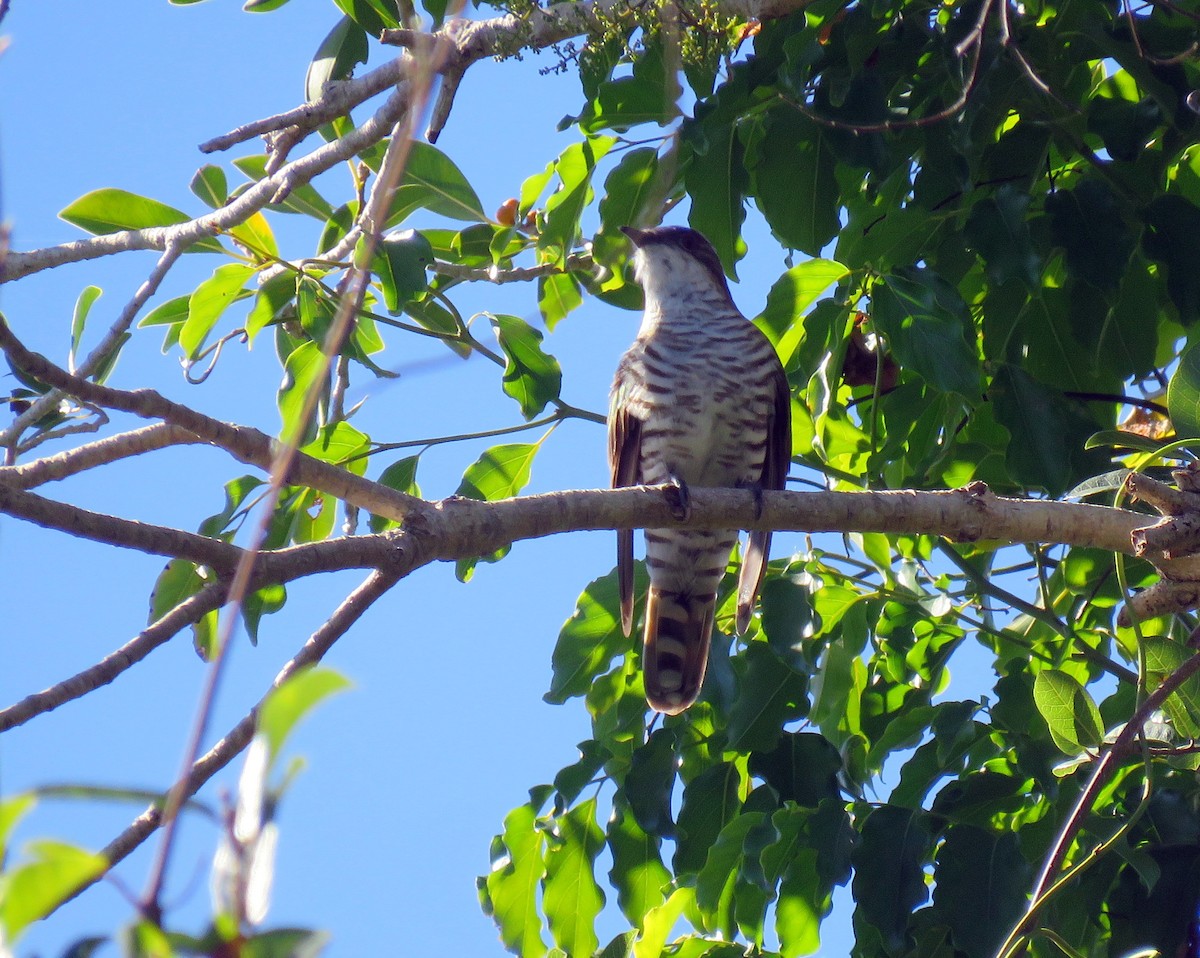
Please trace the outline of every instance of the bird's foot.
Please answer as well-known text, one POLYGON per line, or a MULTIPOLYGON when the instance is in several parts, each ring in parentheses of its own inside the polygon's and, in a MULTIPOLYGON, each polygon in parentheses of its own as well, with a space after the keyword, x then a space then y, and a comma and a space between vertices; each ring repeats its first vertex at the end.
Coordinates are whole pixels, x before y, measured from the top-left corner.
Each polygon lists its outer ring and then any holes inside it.
POLYGON ((690 515, 690 496, 688 484, 682 479, 673 473, 668 476, 668 483, 664 490, 664 494, 673 517, 679 521, 686 521, 690 515))
POLYGON ((746 489, 752 492, 754 499, 755 515, 755 519, 758 520, 762 518, 764 506, 764 492, 762 484, 756 480, 749 482, 739 482, 737 488, 746 489))

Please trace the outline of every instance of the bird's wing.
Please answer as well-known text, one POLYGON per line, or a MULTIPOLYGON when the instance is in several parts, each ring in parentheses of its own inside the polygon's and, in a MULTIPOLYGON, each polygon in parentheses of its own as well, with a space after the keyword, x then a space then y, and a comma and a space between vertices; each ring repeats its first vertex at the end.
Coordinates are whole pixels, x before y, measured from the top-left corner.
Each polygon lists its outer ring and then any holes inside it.
MULTIPOLYGON (((622 387, 617 387, 613 392, 608 419, 608 455, 613 488, 642 484, 640 461, 641 420, 630 414, 628 403, 623 401, 622 387)), ((634 598, 633 530, 617 530, 617 563, 622 626, 625 636, 630 635, 632 629, 634 598)))
MULTIPOLYGON (((784 490, 791 459, 791 401, 790 388, 782 367, 777 363, 772 377, 774 389, 773 403, 769 416, 766 447, 760 485, 765 490, 784 490)), ((737 619, 736 624, 738 633, 742 634, 748 628, 755 599, 765 573, 770 546, 771 531, 751 531, 739 576, 737 619)))

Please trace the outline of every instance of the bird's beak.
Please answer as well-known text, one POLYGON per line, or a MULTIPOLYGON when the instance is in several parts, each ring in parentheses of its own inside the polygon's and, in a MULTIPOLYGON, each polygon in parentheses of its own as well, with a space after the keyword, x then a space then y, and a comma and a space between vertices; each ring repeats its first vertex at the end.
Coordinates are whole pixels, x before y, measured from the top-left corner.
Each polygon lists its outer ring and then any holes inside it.
POLYGON ((629 226, 621 226, 620 231, 625 234, 635 248, 640 248, 644 241, 647 231, 642 230, 629 226))

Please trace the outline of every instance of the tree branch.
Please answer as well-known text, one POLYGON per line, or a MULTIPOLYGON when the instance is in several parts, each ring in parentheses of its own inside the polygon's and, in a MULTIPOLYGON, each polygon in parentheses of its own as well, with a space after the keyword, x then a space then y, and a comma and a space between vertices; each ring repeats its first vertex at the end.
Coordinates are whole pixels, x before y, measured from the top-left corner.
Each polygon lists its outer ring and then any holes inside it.
MULTIPOLYGON (((125 391, 101 385, 73 376, 41 355, 31 352, 15 337, 5 321, 0 317, 0 348, 6 352, 14 364, 33 377, 86 401, 149 419, 159 419, 182 428, 204 440, 224 449, 240 461, 270 470, 277 446, 276 440, 251 427, 237 426, 208 417, 188 407, 171 401, 152 390, 125 391)), ((398 521, 413 513, 430 511, 431 507, 424 501, 387 488, 297 451, 284 480, 317 489, 371 511, 398 521)))
MULTIPOLYGON (((250 742, 254 734, 258 712, 269 693, 282 685, 301 668, 319 662, 337 640, 400 578, 410 570, 398 565, 385 572, 375 571, 353 592, 344 600, 327 622, 317 629, 295 656, 287 662, 273 681, 269 690, 250 711, 218 742, 192 765, 190 772, 177 784, 184 797, 191 798, 214 775, 232 761, 250 742)), ((155 803, 148 808, 126 829, 102 850, 109 863, 106 872, 126 857, 151 835, 162 823, 162 803, 155 803)), ((98 881, 102 875, 91 879, 77 888, 72 897, 98 881)))
POLYGON ((81 538, 136 550, 150 554, 186 559, 212 567, 219 573, 226 574, 233 570, 243 550, 220 540, 182 530, 112 516, 53 500, 0 483, 0 512, 81 538))
POLYGON ((164 249, 175 243, 185 249, 200 240, 213 237, 238 225, 269 204, 281 202, 293 189, 310 181, 322 172, 353 156, 387 136, 409 106, 407 84, 401 84, 373 116, 343 137, 322 146, 252 185, 242 194, 220 209, 177 225, 123 231, 27 252, 10 252, 0 274, 0 282, 8 282, 47 269, 136 249, 164 249))
MULTIPOLYGON (((223 603, 228 595, 228 582, 224 580, 213 583, 182 602, 132 639, 97 663, 41 692, 35 693, 0 711, 0 733, 54 709, 112 681, 180 631, 223 603)), ((306 576, 350 569, 402 569, 402 575, 428 562, 404 532, 391 532, 378 535, 362 536, 304 544, 258 554, 250 588, 256 589, 266 584, 284 584, 306 576)))
POLYGON ((21 465, 0 467, 0 485, 23 490, 31 489, 48 482, 61 480, 96 467, 155 450, 175 445, 197 444, 206 442, 189 431, 166 423, 160 423, 94 441, 83 446, 21 465))
POLYGON ((221 605, 226 595, 226 583, 215 582, 182 602, 117 650, 81 672, 42 691, 28 695, 13 705, 0 711, 0 733, 13 728, 110 683, 118 676, 181 631, 221 605))

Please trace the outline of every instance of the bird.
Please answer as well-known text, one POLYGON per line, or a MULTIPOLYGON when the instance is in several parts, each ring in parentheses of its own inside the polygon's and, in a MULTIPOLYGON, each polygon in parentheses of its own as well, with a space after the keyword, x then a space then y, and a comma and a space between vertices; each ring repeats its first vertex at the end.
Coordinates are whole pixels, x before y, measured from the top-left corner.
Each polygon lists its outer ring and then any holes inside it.
MULTIPOLYGON (((687 516, 689 487, 752 489, 761 512, 761 490, 783 490, 791 458, 790 387, 772 343, 734 304, 718 254, 701 232, 677 225, 644 229, 621 227, 634 248, 634 274, 644 291, 644 312, 635 342, 620 359, 611 389, 608 420, 608 457, 613 487, 667 484, 675 517, 687 516)), ((686 710, 699 696, 706 671, 719 586, 738 535, 738 530, 645 529, 646 565, 650 582, 645 609, 642 664, 646 697, 651 709, 673 716, 686 710)), ((770 531, 751 531, 740 570, 736 624, 739 635, 746 631, 766 568, 771 536, 770 531)), ((634 605, 633 530, 619 530, 617 567, 622 627, 626 637, 632 633, 634 605)))

